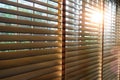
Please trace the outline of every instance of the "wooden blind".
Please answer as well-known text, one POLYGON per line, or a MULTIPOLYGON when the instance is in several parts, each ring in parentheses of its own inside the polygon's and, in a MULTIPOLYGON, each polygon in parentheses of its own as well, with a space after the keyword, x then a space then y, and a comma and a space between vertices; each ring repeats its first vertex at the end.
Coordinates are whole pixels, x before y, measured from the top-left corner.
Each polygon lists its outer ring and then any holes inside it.
POLYGON ((117 48, 116 48, 118 55, 118 80, 120 77, 120 49, 119 51, 120 47, 120 34, 119 36, 120 32, 120 1, 118 0, 117 3, 116 9, 117 7, 116 11, 117 9, 116 14, 116 44, 117 48))
POLYGON ((100 80, 117 80, 119 77, 119 66, 118 68, 119 60, 118 62, 119 57, 118 55, 119 51, 120 33, 120 26, 119 22, 120 18, 120 7, 116 5, 115 1, 111 0, 0 0, 0 80, 100 80), (117 15, 115 14, 117 9, 117 15))
POLYGON ((99 39, 100 35, 99 36, 100 30, 99 31, 100 26, 98 21, 98 23, 90 20, 93 18, 94 13, 98 12, 98 13, 100 12, 96 10, 99 9, 100 6, 99 1, 91 0, 66 0, 66 47, 65 45, 66 53, 66 61, 65 59, 66 64, 65 68, 66 80, 97 80, 99 77, 99 58, 100 42, 99 44, 100 38, 99 39))
POLYGON ((103 48, 104 46, 103 61, 103 80, 117 80, 118 66, 117 56, 116 45, 116 27, 115 23, 116 19, 116 8, 115 3, 106 0, 104 6, 104 44, 103 48))
POLYGON ((120 77, 120 57, 119 59, 120 55, 119 56, 120 51, 119 53, 120 49, 119 51, 120 45, 120 34, 119 36, 120 32, 120 5, 117 5, 117 9, 116 22, 116 27, 117 25, 116 30, 116 39, 117 37, 116 41, 117 45, 116 43, 118 54, 118 80, 120 77))
POLYGON ((65 16, 66 20, 65 18, 66 22, 66 25, 65 23, 66 27, 66 37, 65 35, 66 39, 66 41, 65 45, 66 43, 65 50, 66 48, 65 53, 66 57, 65 61, 66 65, 65 63, 65 70, 66 68, 65 73, 66 75, 65 76, 66 80, 72 80, 79 79, 80 75, 78 74, 82 74, 79 72, 83 69, 80 69, 80 62, 81 64, 80 59, 79 51, 83 49, 80 49, 79 42, 80 44, 79 39, 80 38, 79 33, 80 29, 79 28, 80 18, 81 6, 81 2, 83 1, 77 0, 66 0, 66 15, 65 13, 66 17, 65 16))
MULTIPOLYGON (((120 5, 119 4, 117 5, 117 13, 116 13, 116 26, 118 26, 116 27, 116 33, 117 35, 116 35, 117 39, 116 39, 117 40, 117 46, 120 46, 120 35, 119 34, 120 33, 120 5)), ((118 2, 119 3, 119 2, 118 2)))
POLYGON ((54 0, 0 0, 0 80, 61 80, 61 53, 61 35, 60 30, 61 32, 61 18, 59 13, 60 13, 61 6, 60 5, 60 1, 54 0))

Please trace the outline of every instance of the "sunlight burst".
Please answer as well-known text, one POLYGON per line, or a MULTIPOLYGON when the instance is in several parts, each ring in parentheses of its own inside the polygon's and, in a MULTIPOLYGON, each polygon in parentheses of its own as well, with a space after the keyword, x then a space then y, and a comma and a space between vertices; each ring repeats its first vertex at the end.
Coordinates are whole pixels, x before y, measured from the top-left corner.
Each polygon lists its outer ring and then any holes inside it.
POLYGON ((95 23, 101 23, 102 19, 102 17, 101 13, 97 12, 94 12, 91 16, 91 21, 95 23))

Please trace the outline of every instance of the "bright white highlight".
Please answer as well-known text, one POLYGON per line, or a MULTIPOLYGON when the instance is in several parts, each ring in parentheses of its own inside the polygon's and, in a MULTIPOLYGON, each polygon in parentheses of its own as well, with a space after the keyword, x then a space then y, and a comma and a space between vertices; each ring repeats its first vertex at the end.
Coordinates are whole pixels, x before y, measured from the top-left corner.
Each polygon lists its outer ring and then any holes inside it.
POLYGON ((101 23, 102 19, 102 17, 101 13, 97 12, 94 12, 91 16, 91 22, 97 23, 101 23))

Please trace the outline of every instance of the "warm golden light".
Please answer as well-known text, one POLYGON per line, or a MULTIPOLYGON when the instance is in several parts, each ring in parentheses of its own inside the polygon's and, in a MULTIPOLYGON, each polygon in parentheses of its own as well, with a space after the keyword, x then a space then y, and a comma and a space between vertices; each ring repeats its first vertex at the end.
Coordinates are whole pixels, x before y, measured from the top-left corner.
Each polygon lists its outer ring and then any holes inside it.
POLYGON ((91 22, 97 23, 101 23, 102 19, 102 17, 101 13, 97 12, 94 12, 91 16, 91 22))

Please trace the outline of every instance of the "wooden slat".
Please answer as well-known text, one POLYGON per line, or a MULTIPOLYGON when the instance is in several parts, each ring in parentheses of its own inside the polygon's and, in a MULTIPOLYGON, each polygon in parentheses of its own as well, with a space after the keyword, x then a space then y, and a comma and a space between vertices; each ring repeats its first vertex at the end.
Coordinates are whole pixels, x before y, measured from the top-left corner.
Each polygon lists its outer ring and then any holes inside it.
POLYGON ((86 53, 85 55, 78 55, 78 56, 73 56, 73 57, 66 58, 66 62, 70 63, 69 62, 73 62, 78 60, 81 60, 82 61, 82 60, 85 60, 88 59, 92 57, 92 58, 100 58, 98 57, 98 53, 95 54, 94 52, 94 55, 92 55, 93 53, 91 53, 87 55, 86 53), (91 54, 91 55, 90 55, 91 54), (79 57, 78 57, 79 56, 79 57))
POLYGON ((76 29, 72 26, 66 26, 66 29, 72 30, 76 29))
POLYGON ((80 19, 76 19, 74 16, 70 15, 67 15, 66 13, 66 18, 72 19, 74 20, 78 20, 80 19))
POLYGON ((80 31, 79 35, 88 36, 97 36, 97 38, 99 34, 97 33, 81 33, 80 31))
POLYGON ((73 29, 73 31, 68 30, 70 31, 66 31, 66 35, 78 35, 76 34, 83 35, 94 36, 98 35, 96 36, 100 35, 98 34, 98 30, 89 29, 85 28, 87 29, 83 28, 82 28, 78 30, 83 31, 90 32, 88 33, 82 33, 78 31, 75 30, 77 29, 73 29), (93 33, 95 34, 92 34, 93 33))
POLYGON ((53 24, 40 22, 36 22, 25 20, 21 20, 9 18, 0 17, 0 22, 11 23, 15 24, 28 25, 37 26, 42 27, 46 27, 57 28, 57 25, 53 24))
POLYGON ((69 57, 78 56, 80 52, 81 56, 82 55, 89 53, 91 56, 92 54, 90 53, 93 53, 93 56, 95 52, 99 52, 99 50, 97 49, 87 49, 85 50, 79 50, 70 52, 66 52, 66 57, 69 57))
MULTIPOLYGON (((61 77, 60 73, 62 72, 60 71, 59 71, 52 73, 48 74, 35 78, 29 79, 32 80, 52 80, 58 77, 61 77)), ((58 80, 57 78, 56 80, 58 80)))
POLYGON ((67 47, 68 46, 81 45, 89 45, 100 44, 97 42, 66 42, 67 47))
POLYGON ((113 55, 105 57, 104 58, 105 61, 110 59, 113 58, 117 58, 117 55, 113 55))
POLYGON ((24 33, 37 34, 53 34, 57 35, 58 33, 58 31, 54 30, 43 29, 33 28, 26 28, 14 26, 4 26, 0 25, 0 30, 1 32, 5 32, 9 33, 7 32, 14 33, 24 33))
POLYGON ((79 15, 79 14, 68 9, 67 8, 66 12, 72 14, 80 16, 79 15))
MULTIPOLYGON (((41 5, 52 8, 56 9, 60 9, 59 8, 53 5, 46 3, 45 3, 41 1, 33 0, 25 0, 28 1, 41 5)), ((51 0, 51 1, 52 1, 53 0, 51 0)))
POLYGON ((81 49, 82 50, 92 49, 96 49, 100 47, 96 46, 77 46, 73 47, 74 46, 66 48, 66 50, 67 52, 72 51, 76 51, 81 49))
POLYGON ((39 43, 35 42, 33 43, 20 43, 6 44, 0 44, 0 50, 13 50, 22 49, 26 49, 39 48, 53 47, 58 47, 59 45, 59 47, 61 46, 57 43, 59 42, 37 42, 39 43))
POLYGON ((0 41, 55 41, 59 40, 57 36, 38 36, 24 35, 0 35, 0 41))
POLYGON ((73 25, 76 25, 76 23, 70 20, 66 20, 66 23, 73 25))
MULTIPOLYGON (((84 25, 80 23, 79 25, 82 26, 90 27, 91 29, 91 27, 97 29, 99 29, 99 25, 97 24, 98 25, 92 24, 84 24, 84 25)), ((87 22, 91 22, 89 19, 87 22)))
MULTIPOLYGON (((98 58, 98 55, 91 55, 83 54, 85 55, 82 55, 78 56, 80 55, 71 57, 66 58, 66 63, 69 62, 73 62, 79 60, 84 60, 92 57, 93 58, 98 58)), ((89 52, 89 54, 90 54, 90 53, 89 52)), ((96 52, 96 54, 97 54, 97 53, 96 52)))
MULTIPOLYGON (((77 5, 82 6, 80 4, 72 0, 68 0, 71 2, 77 5)), ((72 4, 72 6, 73 6, 73 5, 72 4)))
POLYGON ((88 28, 90 29, 86 28, 81 28, 82 31, 94 32, 98 32, 99 34, 99 30, 98 29, 90 28, 92 29, 88 28))
POLYGON ((70 41, 74 40, 75 42, 76 38, 78 38, 80 40, 98 40, 100 38, 96 38, 92 37, 94 38, 90 37, 91 38, 83 37, 85 38, 82 37, 66 37, 66 40, 70 40, 70 41))

